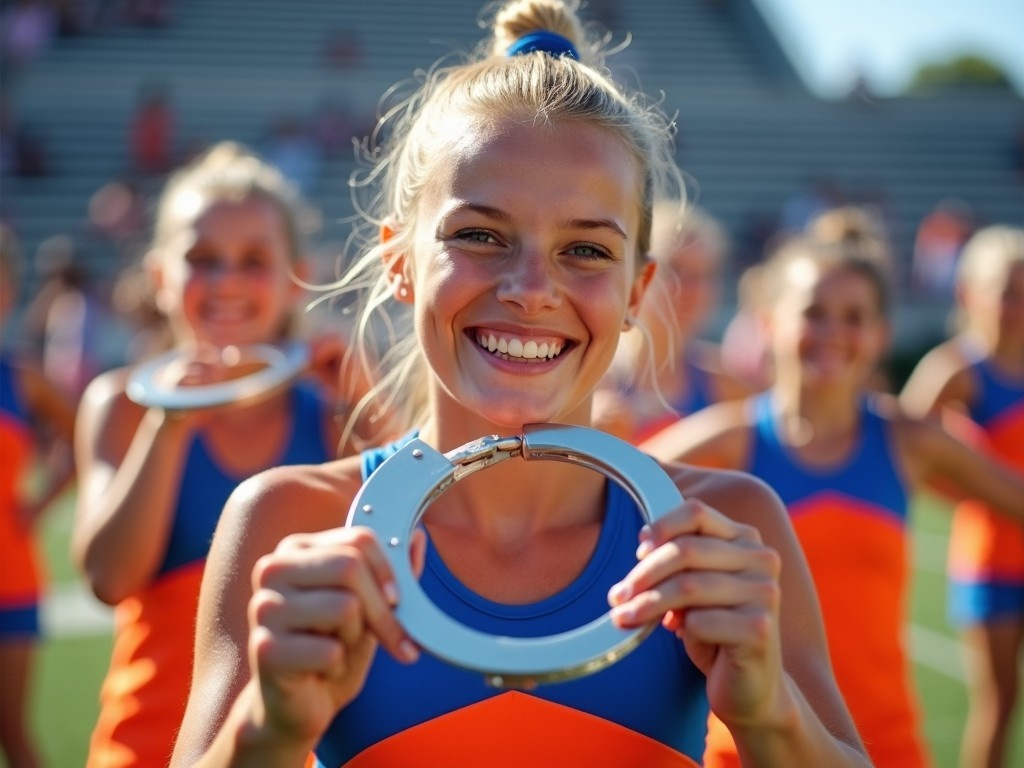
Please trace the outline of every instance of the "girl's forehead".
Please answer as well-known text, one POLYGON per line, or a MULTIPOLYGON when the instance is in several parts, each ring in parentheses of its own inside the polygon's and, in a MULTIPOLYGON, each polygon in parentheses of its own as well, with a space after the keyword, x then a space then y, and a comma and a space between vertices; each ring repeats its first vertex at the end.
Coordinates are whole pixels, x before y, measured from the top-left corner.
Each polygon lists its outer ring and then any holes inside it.
POLYGON ((634 226, 639 220, 640 169, 637 161, 619 138, 609 130, 577 121, 546 123, 511 121, 505 123, 483 122, 467 125, 464 133, 453 140, 443 158, 436 161, 436 172, 430 176, 422 201, 427 204, 443 204, 446 199, 472 200, 477 197, 508 204, 522 200, 524 190, 528 191, 527 199, 551 201, 558 206, 604 209, 635 220, 634 226))
POLYGON ((202 230, 213 232, 237 227, 237 220, 245 219, 250 227, 254 225, 269 229, 282 229, 284 222, 282 210, 270 200, 260 196, 184 190, 172 203, 170 221, 177 230, 202 230))
POLYGON ((243 197, 223 196, 195 196, 190 192, 178 207, 173 210, 174 215, 165 221, 159 251, 170 257, 190 249, 200 242, 227 244, 259 243, 274 249, 292 250, 283 211, 269 199, 252 195, 243 197))

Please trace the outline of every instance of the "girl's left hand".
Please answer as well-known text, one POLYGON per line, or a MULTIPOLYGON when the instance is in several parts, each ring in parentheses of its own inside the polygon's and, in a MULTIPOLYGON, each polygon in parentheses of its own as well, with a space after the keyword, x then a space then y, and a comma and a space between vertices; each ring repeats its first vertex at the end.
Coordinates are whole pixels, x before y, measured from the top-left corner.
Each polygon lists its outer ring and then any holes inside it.
POLYGON ((613 622, 626 629, 657 621, 681 638, 692 661, 706 675, 710 705, 723 722, 755 722, 772 709, 783 685, 779 614, 780 595, 779 578, 781 562, 778 552, 763 544, 758 529, 736 522, 701 501, 690 498, 678 509, 642 530, 637 554, 640 561, 609 593, 613 622))

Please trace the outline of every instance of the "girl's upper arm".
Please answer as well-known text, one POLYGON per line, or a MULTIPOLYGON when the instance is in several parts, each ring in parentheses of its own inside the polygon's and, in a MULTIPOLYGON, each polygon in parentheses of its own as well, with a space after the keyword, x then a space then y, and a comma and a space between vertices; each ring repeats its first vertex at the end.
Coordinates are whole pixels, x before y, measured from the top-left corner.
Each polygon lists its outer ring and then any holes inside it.
POLYGON ((250 572, 267 545, 259 546, 259 542, 267 541, 265 526, 273 519, 260 511, 265 479, 258 475, 245 481, 233 492, 223 511, 208 555, 203 577, 196 623, 195 651, 190 697, 178 739, 186 754, 203 752, 212 741, 236 697, 249 678, 247 659, 248 628, 247 609, 251 592, 250 572))
POLYGON ((638 448, 663 462, 682 462, 728 469, 745 467, 749 445, 749 428, 748 407, 746 401, 730 401, 713 405, 678 421, 644 441, 638 448))
POLYGON ((919 362, 904 386, 899 397, 900 405, 908 414, 919 418, 936 414, 945 406, 953 404, 962 406, 972 400, 973 381, 966 360, 954 342, 947 342, 926 354, 919 362))
MULTIPOLYGON (((241 483, 231 495, 221 515, 206 562, 198 607, 192 684, 189 701, 179 737, 180 754, 200 754, 212 742, 234 702, 251 676, 247 660, 249 628, 248 606, 252 593, 252 571, 259 558, 272 551, 282 539, 293 533, 318 531, 343 525, 347 511, 347 493, 320 473, 317 467, 278 467, 261 473, 241 483)), ((336 478, 346 474, 341 462, 332 462, 330 473, 336 478)), ((359 466, 350 461, 349 469, 359 466)))
POLYGON ((74 450, 79 479, 79 508, 83 508, 100 496, 108 486, 127 452, 144 411, 125 398, 116 372, 103 374, 89 384, 82 397, 76 414, 74 450))
POLYGON ((949 484, 957 495, 977 499, 1007 514, 1024 520, 1024 473, 1010 469, 971 445, 959 439, 935 423, 904 417, 898 423, 898 437, 905 466, 912 469, 912 477, 919 482, 940 478, 945 489, 949 484))

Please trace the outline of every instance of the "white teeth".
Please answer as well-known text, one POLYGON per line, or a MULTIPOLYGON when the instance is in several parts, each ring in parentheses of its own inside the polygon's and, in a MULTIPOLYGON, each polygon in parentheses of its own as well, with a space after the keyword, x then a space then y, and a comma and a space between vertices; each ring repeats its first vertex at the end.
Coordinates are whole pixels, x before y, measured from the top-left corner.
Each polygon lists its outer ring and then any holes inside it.
POLYGON ((507 339, 503 337, 497 337, 493 334, 481 334, 477 334, 477 343, 488 351, 526 360, 543 359, 551 359, 559 355, 562 350, 562 346, 555 342, 545 342, 539 343, 534 340, 523 341, 517 338, 507 339))

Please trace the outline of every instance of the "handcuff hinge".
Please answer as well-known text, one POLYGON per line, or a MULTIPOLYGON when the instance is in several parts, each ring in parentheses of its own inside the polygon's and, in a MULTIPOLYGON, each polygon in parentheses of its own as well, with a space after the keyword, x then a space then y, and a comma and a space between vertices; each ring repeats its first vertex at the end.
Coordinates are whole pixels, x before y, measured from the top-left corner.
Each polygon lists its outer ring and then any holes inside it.
POLYGON ((468 475, 508 459, 522 455, 523 436, 511 436, 503 437, 496 435, 489 435, 455 449, 445 455, 454 467, 453 481, 457 481, 468 475))

